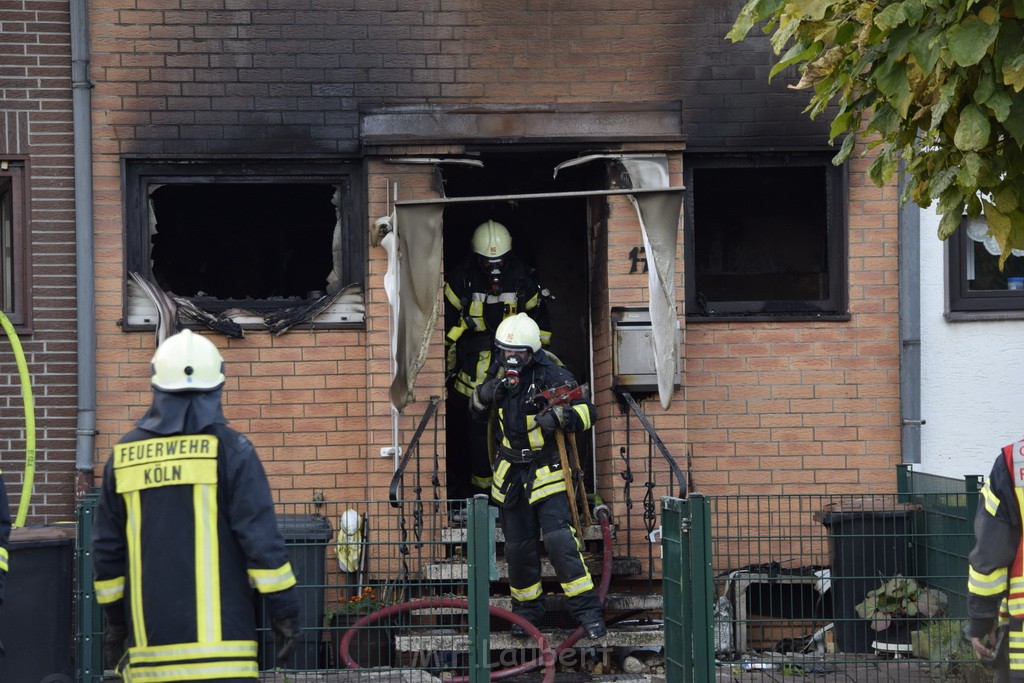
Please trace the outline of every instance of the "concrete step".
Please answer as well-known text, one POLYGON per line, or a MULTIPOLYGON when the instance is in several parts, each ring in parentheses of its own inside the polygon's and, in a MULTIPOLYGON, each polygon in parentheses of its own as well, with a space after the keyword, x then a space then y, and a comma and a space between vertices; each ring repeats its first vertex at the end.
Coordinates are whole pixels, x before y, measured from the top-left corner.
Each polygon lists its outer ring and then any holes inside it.
MULTIPOLYGON (((420 631, 400 635, 395 638, 395 650, 403 652, 439 651, 444 652, 469 652, 469 634, 448 634, 432 633, 428 628, 420 631)), ((664 645, 664 632, 661 628, 639 629, 617 628, 609 627, 607 635, 599 639, 581 638, 573 647, 660 647, 664 645)), ((536 647, 535 641, 527 636, 515 636, 506 631, 495 631, 490 634, 490 650, 517 649, 530 649, 536 647)), ((552 646, 557 646, 570 636, 573 631, 564 629, 544 630, 545 637, 552 646)))
MULTIPOLYGON (((462 527, 445 527, 441 529, 441 539, 443 543, 452 544, 464 544, 468 542, 468 532, 466 528, 462 527)), ((603 536, 600 524, 595 524, 584 528, 583 531, 584 540, 589 541, 602 540, 603 536)), ((503 530, 500 525, 495 528, 495 539, 496 543, 504 543, 505 540, 503 530)), ((614 535, 614 527, 612 525, 611 530, 614 535)))
MULTIPOLYGON (((467 582, 469 577, 468 565, 461 557, 423 566, 422 575, 425 580, 432 581, 450 581, 467 582)), ((622 557, 612 559, 612 576, 636 576, 641 574, 643 570, 641 563, 638 559, 622 557)), ((585 562, 592 576, 600 576, 603 566, 602 559, 591 556, 585 556, 585 562)), ((541 576, 548 579, 556 578, 556 572, 547 557, 541 557, 541 576)), ((496 563, 500 579, 508 579, 508 565, 506 560, 498 559, 496 563)))

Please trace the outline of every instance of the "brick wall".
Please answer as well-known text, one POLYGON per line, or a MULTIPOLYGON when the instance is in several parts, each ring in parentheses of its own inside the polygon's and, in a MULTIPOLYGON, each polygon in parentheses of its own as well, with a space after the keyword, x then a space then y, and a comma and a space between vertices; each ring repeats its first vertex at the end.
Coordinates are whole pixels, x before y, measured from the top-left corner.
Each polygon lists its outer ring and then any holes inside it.
MULTIPOLYGON (((72 519, 74 506, 77 389, 74 196, 69 15, 67 2, 19 0, 0 4, 0 158, 27 162, 31 251, 31 328, 19 328, 18 333, 27 361, 35 407, 36 461, 34 487, 26 525, 72 519)), ((4 336, 0 343, 0 463, 14 516, 19 508, 24 478, 26 431, 19 377, 10 341, 4 336)))

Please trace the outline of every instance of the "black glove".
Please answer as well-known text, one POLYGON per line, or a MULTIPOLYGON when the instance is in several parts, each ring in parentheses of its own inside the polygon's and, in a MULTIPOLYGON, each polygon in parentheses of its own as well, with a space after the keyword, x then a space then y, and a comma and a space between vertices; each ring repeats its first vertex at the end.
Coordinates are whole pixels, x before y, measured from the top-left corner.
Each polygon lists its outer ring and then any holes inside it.
POLYGON ((272 619, 272 628, 275 638, 276 656, 278 663, 283 664, 289 659, 295 647, 297 637, 300 631, 296 623, 295 617, 287 616, 272 619))
POLYGON ((112 620, 108 616, 102 637, 102 643, 104 667, 109 670, 115 670, 123 657, 126 649, 125 644, 127 636, 127 626, 124 621, 112 620))
POLYGON ((537 423, 545 434, 551 434, 556 428, 560 426, 560 420, 553 409, 538 415, 536 419, 537 423))
POLYGON ((483 382, 476 390, 479 402, 485 405, 489 405, 497 398, 499 390, 502 386, 501 380, 497 378, 493 378, 483 382))

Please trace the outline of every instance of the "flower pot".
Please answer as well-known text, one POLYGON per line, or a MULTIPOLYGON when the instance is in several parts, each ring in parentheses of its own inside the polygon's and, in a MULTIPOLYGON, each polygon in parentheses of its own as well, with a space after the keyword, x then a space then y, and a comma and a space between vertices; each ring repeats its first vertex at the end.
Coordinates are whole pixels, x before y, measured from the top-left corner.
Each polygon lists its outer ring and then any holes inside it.
MULTIPOLYGON (((386 620, 359 627, 352 639, 348 651, 350 657, 362 668, 389 667, 394 663, 394 628, 386 620)), ((354 623, 364 615, 360 614, 331 615, 327 624, 332 650, 335 655, 335 666, 340 669, 346 668, 341 650, 341 642, 354 623)))

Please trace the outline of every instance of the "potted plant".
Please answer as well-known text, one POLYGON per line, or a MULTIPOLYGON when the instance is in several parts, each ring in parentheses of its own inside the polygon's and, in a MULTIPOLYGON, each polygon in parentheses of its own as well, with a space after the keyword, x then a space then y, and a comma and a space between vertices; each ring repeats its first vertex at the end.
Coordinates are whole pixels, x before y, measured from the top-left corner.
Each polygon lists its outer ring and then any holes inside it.
MULTIPOLYGON (((366 587, 360 592, 349 597, 341 596, 336 603, 325 609, 324 618, 324 628, 330 633, 332 651, 335 655, 337 668, 343 668, 340 644, 345 634, 361 617, 386 607, 387 603, 378 597, 375 587, 366 587)), ((349 650, 350 655, 362 668, 391 666, 393 659, 393 631, 390 620, 386 619, 359 628, 352 641, 349 650)))
POLYGON ((910 626, 920 621, 943 615, 948 605, 948 599, 945 593, 939 590, 922 586, 915 580, 898 574, 883 583, 877 588, 867 592, 865 599, 854 608, 857 615, 869 621, 872 628, 879 633, 875 642, 896 643, 909 645, 910 626))

